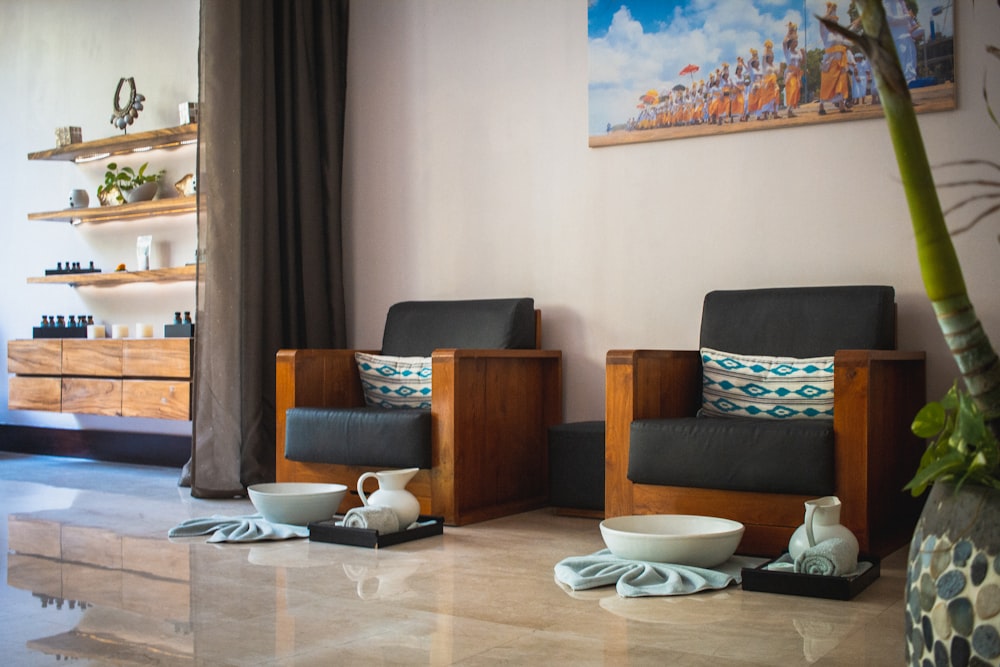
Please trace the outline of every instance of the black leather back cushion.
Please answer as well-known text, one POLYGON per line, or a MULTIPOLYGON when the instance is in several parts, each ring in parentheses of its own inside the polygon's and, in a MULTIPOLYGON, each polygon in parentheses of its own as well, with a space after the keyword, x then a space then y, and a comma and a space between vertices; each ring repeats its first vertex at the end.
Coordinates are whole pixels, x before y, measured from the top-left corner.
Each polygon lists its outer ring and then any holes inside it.
POLYGON ((391 307, 387 315, 381 352, 386 355, 429 357, 434 349, 447 348, 470 349, 531 349, 535 347, 535 320, 533 298, 438 301, 414 301, 398 303, 391 307))
POLYGON ((734 353, 775 356, 808 357, 832 355, 837 349, 895 349, 895 331, 894 288, 887 286, 825 286, 744 290, 714 291, 707 294, 704 301, 701 332, 701 346, 734 353))

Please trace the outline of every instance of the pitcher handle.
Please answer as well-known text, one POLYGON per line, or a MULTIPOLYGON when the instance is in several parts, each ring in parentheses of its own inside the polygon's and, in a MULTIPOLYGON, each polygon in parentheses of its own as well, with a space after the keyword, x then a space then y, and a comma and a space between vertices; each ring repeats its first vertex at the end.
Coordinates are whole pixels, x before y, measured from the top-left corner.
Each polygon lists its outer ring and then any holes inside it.
POLYGON ((816 506, 814 503, 806 503, 805 515, 804 520, 809 547, 815 547, 816 543, 813 526, 813 523, 816 506))
POLYGON ((368 472, 361 475, 358 480, 357 485, 357 491, 364 506, 368 506, 368 499, 363 489, 364 481, 369 478, 374 478, 377 476, 372 472, 368 472))

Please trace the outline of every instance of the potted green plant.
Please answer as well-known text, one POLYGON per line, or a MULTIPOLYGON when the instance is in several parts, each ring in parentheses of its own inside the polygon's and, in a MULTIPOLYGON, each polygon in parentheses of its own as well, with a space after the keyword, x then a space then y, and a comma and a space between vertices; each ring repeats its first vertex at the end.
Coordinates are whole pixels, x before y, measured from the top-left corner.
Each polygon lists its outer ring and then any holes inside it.
POLYGON ((98 198, 102 205, 124 204, 127 200, 130 203, 152 199, 158 193, 159 183, 165 172, 161 171, 153 174, 147 174, 148 162, 141 165, 138 170, 125 166, 119 167, 117 163, 113 162, 107 165, 104 183, 98 186, 97 192, 98 198))
POLYGON ((911 430, 919 437, 930 440, 915 476, 904 488, 916 496, 923 494, 928 487, 939 480, 953 482, 957 492, 966 484, 980 485, 1000 491, 1000 441, 987 424, 985 415, 968 392, 962 389, 956 382, 941 401, 932 401, 922 408, 914 420, 911 430))
MULTIPOLYGON (((828 20, 824 24, 863 51, 872 64, 910 212, 921 273, 926 292, 961 375, 964 389, 954 386, 942 400, 928 404, 914 419, 914 433, 932 439, 908 488, 916 496, 932 488, 910 544, 905 611, 906 658, 909 665, 946 664, 996 664, 1000 659, 999 601, 991 605, 981 604, 983 590, 989 599, 1000 587, 1000 463, 997 440, 1000 429, 1000 361, 971 304, 960 264, 945 221, 909 91, 889 28, 882 0, 859 0, 864 34, 856 34, 828 20)), ((983 85, 989 117, 997 122, 983 85)), ((995 47, 986 47, 989 54, 1000 56, 995 47)), ((995 162, 983 160, 985 164, 1000 168, 995 162)))

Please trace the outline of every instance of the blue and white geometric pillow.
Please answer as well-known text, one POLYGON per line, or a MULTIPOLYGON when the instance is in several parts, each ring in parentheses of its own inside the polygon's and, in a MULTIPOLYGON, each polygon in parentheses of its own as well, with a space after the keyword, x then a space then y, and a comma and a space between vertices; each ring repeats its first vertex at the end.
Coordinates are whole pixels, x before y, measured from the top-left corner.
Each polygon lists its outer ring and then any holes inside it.
POLYGON ((366 403, 369 407, 398 408, 429 408, 431 404, 431 357, 400 357, 356 352, 355 356, 358 366, 366 403))
POLYGON ((800 358, 739 355, 702 347, 701 354, 703 367, 702 416, 745 417, 782 420, 815 418, 832 419, 834 392, 834 357, 800 358))

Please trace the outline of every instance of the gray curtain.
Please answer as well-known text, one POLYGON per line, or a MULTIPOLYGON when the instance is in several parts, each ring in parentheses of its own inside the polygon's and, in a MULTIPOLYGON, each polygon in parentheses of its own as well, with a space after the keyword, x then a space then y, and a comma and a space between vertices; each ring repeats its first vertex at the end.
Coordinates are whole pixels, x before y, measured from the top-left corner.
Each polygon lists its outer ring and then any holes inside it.
POLYGON ((341 234, 341 192, 349 0, 202 0, 200 36, 199 210, 198 221, 199 262, 195 349, 193 451, 188 469, 193 496, 207 498, 243 495, 247 485, 275 479, 275 353, 282 348, 344 347, 345 337, 341 234))

